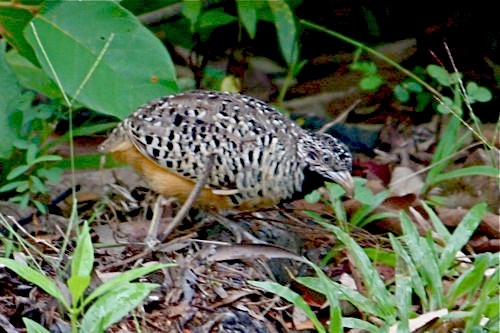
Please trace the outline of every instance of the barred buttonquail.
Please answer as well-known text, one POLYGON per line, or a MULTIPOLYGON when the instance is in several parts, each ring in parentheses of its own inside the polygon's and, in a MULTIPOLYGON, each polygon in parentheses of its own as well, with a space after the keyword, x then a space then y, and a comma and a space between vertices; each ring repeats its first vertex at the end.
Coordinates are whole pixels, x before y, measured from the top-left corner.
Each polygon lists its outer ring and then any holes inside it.
POLYGON ((197 200, 196 206, 205 209, 235 209, 244 210, 270 206, 285 200, 297 199, 323 184, 325 180, 335 181, 348 190, 352 189, 351 167, 352 157, 347 147, 337 139, 327 134, 315 134, 305 130, 261 100, 241 94, 197 90, 157 99, 143 106, 119 124, 99 147, 100 152, 109 152, 119 161, 129 164, 145 177, 153 190, 168 196, 176 196, 183 202, 190 193, 201 174, 208 173, 206 183, 197 200), (209 158, 211 167, 206 167, 209 158))

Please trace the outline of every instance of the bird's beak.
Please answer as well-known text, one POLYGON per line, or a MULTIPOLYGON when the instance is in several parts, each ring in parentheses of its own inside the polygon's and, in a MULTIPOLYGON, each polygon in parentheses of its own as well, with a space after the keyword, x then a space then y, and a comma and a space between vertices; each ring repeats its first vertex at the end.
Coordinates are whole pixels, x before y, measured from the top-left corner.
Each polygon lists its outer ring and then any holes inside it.
POLYGON ((354 192, 354 184, 353 179, 349 171, 337 171, 331 174, 330 175, 332 180, 340 185, 345 190, 347 195, 351 197, 353 196, 354 192))

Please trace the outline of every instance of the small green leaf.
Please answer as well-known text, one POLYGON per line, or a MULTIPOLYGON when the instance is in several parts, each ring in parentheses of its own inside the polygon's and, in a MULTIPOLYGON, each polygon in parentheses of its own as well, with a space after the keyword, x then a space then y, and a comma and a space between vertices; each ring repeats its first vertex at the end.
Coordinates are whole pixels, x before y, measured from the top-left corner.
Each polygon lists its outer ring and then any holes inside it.
POLYGON ((409 91, 417 93, 419 93, 423 91, 423 89, 422 85, 412 80, 411 80, 407 82, 406 81, 405 85, 409 91))
POLYGON ((403 85, 399 84, 394 87, 393 92, 396 98, 402 103, 406 103, 408 102, 410 98, 410 94, 408 90, 403 87, 403 85))
POLYGON ((43 214, 47 214, 48 210, 46 205, 41 202, 37 200, 32 200, 31 202, 34 204, 39 213, 43 214))
POLYGON ((23 180, 21 181, 17 181, 8 183, 0 187, 0 192, 7 192, 11 191, 15 189, 19 191, 17 192, 23 192, 18 190, 25 188, 27 188, 29 187, 29 183, 27 180, 23 180))
POLYGON ((417 102, 416 106, 416 110, 417 112, 421 112, 425 110, 429 105, 432 102, 433 98, 432 94, 428 93, 417 93, 416 98, 416 102, 417 102))
POLYGON ((119 286, 98 298, 87 310, 82 320, 80 328, 80 332, 104 332, 111 325, 117 322, 139 305, 140 305, 150 292, 159 286, 158 284, 144 283, 126 283, 119 286))
POLYGON ((361 79, 359 84, 361 89, 368 91, 374 91, 378 90, 380 86, 384 83, 384 79, 381 76, 377 75, 368 75, 370 76, 366 76, 361 79))
POLYGON ((364 204, 370 205, 374 203, 374 194, 368 187, 364 186, 355 186, 354 197, 355 199, 364 204))
POLYGON ((396 255, 391 251, 392 252, 379 248, 365 248, 364 250, 365 252, 372 261, 376 263, 381 263, 391 267, 396 267, 396 255))
POLYGON ((21 209, 27 209, 29 205, 30 199, 30 193, 26 192, 26 189, 22 191, 26 193, 21 194, 23 195, 19 195, 9 198, 9 200, 10 202, 17 203, 21 209))
POLYGON ((49 191, 49 189, 39 177, 31 175, 30 177, 29 177, 32 184, 32 188, 33 192, 40 193, 48 193, 49 191))
POLYGON ((427 71, 429 75, 435 79, 442 85, 447 87, 451 86, 451 81, 450 74, 443 68, 439 66, 432 64, 427 66, 427 71))
POLYGON ((314 191, 306 195, 304 198, 306 201, 307 202, 313 204, 318 202, 321 198, 321 194, 318 190, 314 190, 314 191))
POLYGON ((55 105, 41 104, 36 107, 36 111, 35 115, 36 119, 46 120, 53 116, 56 112, 57 107, 56 109, 55 105))
POLYGON ((31 143, 28 147, 27 151, 26 152, 26 163, 30 166, 34 165, 35 163, 35 159, 39 152, 39 149, 37 145, 31 143))
POLYGON ((474 102, 476 101, 481 102, 488 102, 492 99, 492 95, 491 91, 484 87, 482 87, 478 85, 474 82, 468 82, 466 87, 466 91, 470 99, 474 102))
POLYGON ((27 330, 27 333, 49 333, 51 332, 43 327, 43 326, 36 322, 28 318, 24 317, 22 319, 25 326, 27 330))
POLYGON ((54 183, 60 182, 59 181, 61 176, 64 170, 60 168, 56 167, 53 167, 49 168, 41 168, 37 170, 37 174, 39 177, 47 179, 47 181, 54 183))
POLYGON ((437 111, 441 113, 442 114, 447 114, 451 112, 451 109, 452 111, 454 107, 454 103, 452 99, 446 96, 444 96, 442 100, 442 102, 437 105, 437 111))
POLYGON ((33 164, 41 163, 42 162, 46 162, 61 161, 62 159, 62 157, 57 155, 44 155, 37 158, 33 161, 33 164))
POLYGON ((341 198, 346 193, 344 189, 339 185, 335 183, 327 182, 326 185, 330 199, 331 200, 337 200, 341 198))
POLYGON ((246 0, 236 0, 238 14, 244 27, 251 39, 255 39, 257 24, 257 13, 256 6, 255 2, 250 1, 246 0))
POLYGON ((182 3, 182 14, 190 21, 191 25, 191 32, 197 31, 196 30, 196 25, 202 9, 203 5, 203 1, 201 0, 183 0, 182 3))
POLYGON ((364 313, 380 317, 382 317, 384 313, 381 313, 376 305, 370 298, 366 297, 357 291, 350 289, 350 288, 335 281, 330 280, 327 276, 323 276, 318 273, 318 277, 297 277, 295 280, 301 284, 315 291, 325 295, 328 293, 333 293, 338 300, 345 300, 354 305, 359 310, 364 313))
POLYGON ((19 149, 24 150, 28 149, 29 145, 30 147, 30 142, 26 140, 19 138, 18 138, 13 142, 13 146, 19 149))
POLYGON ((74 302, 80 298, 90 282, 91 273, 93 268, 94 260, 94 251, 89 231, 88 223, 85 221, 78 237, 77 241, 77 245, 74 252, 71 264, 71 276, 70 278, 72 285, 68 279, 68 285, 70 285, 72 295, 74 302))
POLYGON ((462 78, 463 75, 461 73, 457 72, 453 72, 451 73, 450 74, 450 84, 453 85, 458 84, 462 78))
POLYGON ((370 61, 367 61, 359 60, 354 62, 348 67, 353 71, 358 71, 362 73, 367 76, 374 75, 376 75, 378 71, 378 67, 377 66, 374 62, 370 61))
MULTIPOLYGON (((85 126, 81 126, 77 128, 74 129, 73 134, 74 137, 86 136, 94 134, 100 132, 104 132, 109 130, 112 128, 116 127, 117 123, 115 122, 110 122, 108 123, 96 124, 85 126)), ((67 138, 66 136, 65 139, 67 138)))
POLYGON ((44 155, 39 157, 38 157, 33 160, 33 164, 35 164, 43 162, 50 162, 61 161, 62 159, 62 157, 58 155, 44 155))
POLYGON ((10 171, 6 178, 7 180, 11 180, 16 178, 21 175, 25 174, 30 168, 32 166, 28 165, 21 165, 16 167, 10 171))
POLYGON ((199 20, 199 30, 206 29, 211 29, 229 24, 238 20, 232 15, 228 14, 221 10, 215 9, 212 10, 208 10, 202 13, 199 20))

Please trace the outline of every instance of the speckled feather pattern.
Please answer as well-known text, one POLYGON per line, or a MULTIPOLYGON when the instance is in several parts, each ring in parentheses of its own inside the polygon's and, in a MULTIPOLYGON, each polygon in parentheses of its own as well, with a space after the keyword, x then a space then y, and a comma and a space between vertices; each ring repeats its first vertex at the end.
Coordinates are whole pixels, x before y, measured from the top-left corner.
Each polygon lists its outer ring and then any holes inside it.
POLYGON ((320 173, 322 168, 327 172, 351 170, 351 156, 347 148, 338 140, 328 135, 319 136, 306 131, 262 101, 245 95, 208 91, 191 91, 158 99, 140 108, 118 126, 100 148, 103 152, 111 149, 110 147, 128 138, 141 153, 162 167, 178 175, 194 182, 204 173, 208 172, 207 187, 216 190, 227 190, 231 201, 236 205, 244 201, 265 197, 277 202, 290 197, 302 188, 305 168, 310 167, 310 161, 322 160, 311 168, 320 173), (208 171, 206 166, 208 159, 212 159, 212 166, 208 171))

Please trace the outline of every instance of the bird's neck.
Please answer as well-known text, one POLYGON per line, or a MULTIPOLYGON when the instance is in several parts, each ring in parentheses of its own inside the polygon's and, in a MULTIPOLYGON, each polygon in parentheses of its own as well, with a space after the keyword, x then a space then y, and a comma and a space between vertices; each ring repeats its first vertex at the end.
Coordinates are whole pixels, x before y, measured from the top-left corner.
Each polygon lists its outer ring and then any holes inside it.
POLYGON ((296 200, 302 199, 306 195, 310 193, 314 190, 324 185, 324 182, 328 179, 326 179, 317 173, 305 167, 304 172, 304 179, 302 183, 302 188, 294 193, 292 197, 291 196, 291 201, 296 200))

